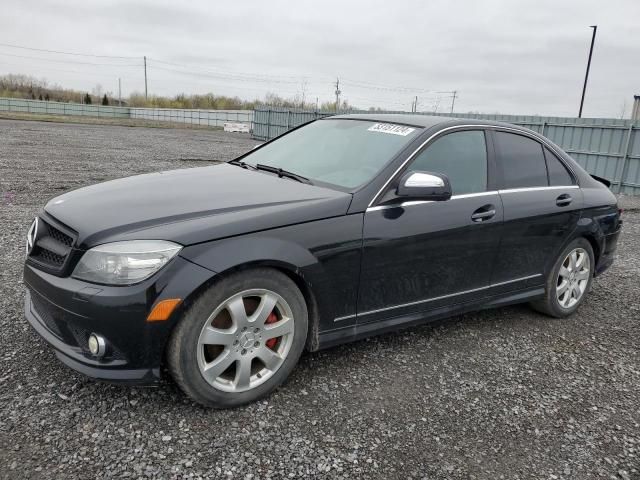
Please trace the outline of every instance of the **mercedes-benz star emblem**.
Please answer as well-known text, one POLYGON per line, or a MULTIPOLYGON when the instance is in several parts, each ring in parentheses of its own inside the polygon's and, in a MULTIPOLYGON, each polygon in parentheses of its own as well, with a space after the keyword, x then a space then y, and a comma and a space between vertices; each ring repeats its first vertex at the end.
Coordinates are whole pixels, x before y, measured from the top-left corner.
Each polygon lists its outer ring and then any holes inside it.
POLYGON ((35 218, 28 231, 26 245, 26 256, 30 255, 34 247, 37 236, 38 228, 38 217, 35 218))

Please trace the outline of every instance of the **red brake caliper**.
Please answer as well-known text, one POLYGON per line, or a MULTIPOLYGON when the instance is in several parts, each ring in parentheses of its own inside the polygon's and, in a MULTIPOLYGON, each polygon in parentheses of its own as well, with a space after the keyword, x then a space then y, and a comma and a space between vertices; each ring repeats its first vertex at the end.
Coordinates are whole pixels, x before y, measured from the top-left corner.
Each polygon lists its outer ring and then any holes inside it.
MULTIPOLYGON (((265 322, 265 324, 270 324, 274 323, 278 321, 276 314, 272 311, 267 318, 265 322)), ((277 338, 270 338, 272 339, 268 339, 265 343, 268 348, 273 349, 274 349, 277 343, 277 338)))

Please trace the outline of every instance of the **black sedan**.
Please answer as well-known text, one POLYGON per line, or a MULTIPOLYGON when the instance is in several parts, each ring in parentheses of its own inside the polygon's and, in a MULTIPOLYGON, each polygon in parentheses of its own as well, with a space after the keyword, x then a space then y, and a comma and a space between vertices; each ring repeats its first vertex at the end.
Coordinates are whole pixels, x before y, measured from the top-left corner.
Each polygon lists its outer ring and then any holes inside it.
POLYGON ((288 377, 305 348, 310 351, 473 310, 524 302, 553 317, 567 317, 581 305, 594 277, 612 265, 622 222, 615 198, 600 179, 594 179, 556 145, 532 131, 506 124, 414 115, 348 115, 322 119, 293 130, 229 163, 206 167, 154 173, 111 181, 63 194, 49 201, 28 230, 24 276, 27 292, 25 310, 29 323, 51 344, 60 360, 75 370, 97 379, 143 384, 157 382, 164 364, 180 387, 195 401, 218 408, 240 405, 268 394, 288 377))

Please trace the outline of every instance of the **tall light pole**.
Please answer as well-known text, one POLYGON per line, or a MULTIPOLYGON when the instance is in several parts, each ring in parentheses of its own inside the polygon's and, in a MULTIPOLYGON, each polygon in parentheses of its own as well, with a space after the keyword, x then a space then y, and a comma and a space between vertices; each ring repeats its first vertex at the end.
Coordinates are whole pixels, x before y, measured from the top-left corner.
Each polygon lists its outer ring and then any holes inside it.
POLYGON ((147 58, 148 57, 144 56, 144 70, 145 88, 145 99, 146 101, 148 97, 147 94, 147 58))
POLYGON ((587 66, 585 76, 582 94, 578 118, 582 118, 582 113, 585 95, 587 84, 590 68, 592 57, 597 28, 597 25, 590 26, 593 30, 590 48, 587 66))

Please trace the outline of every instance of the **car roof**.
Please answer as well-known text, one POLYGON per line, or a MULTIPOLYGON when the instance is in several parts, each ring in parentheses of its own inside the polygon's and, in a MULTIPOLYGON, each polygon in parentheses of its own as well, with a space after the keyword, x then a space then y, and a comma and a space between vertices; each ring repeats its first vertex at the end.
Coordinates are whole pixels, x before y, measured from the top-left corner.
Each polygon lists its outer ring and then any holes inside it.
POLYGON ((324 118, 331 119, 344 119, 361 120, 408 125, 427 128, 442 124, 447 124, 447 126, 464 125, 472 124, 475 125, 500 126, 524 131, 532 133, 532 131, 524 127, 497 121, 441 116, 412 114, 394 114, 373 113, 369 114, 351 114, 337 115, 324 118))
POLYGON ((371 114, 347 114, 328 117, 334 119, 343 119, 362 120, 409 125, 421 127, 430 127, 453 120, 454 118, 428 115, 394 114, 381 114, 373 113, 371 114))

